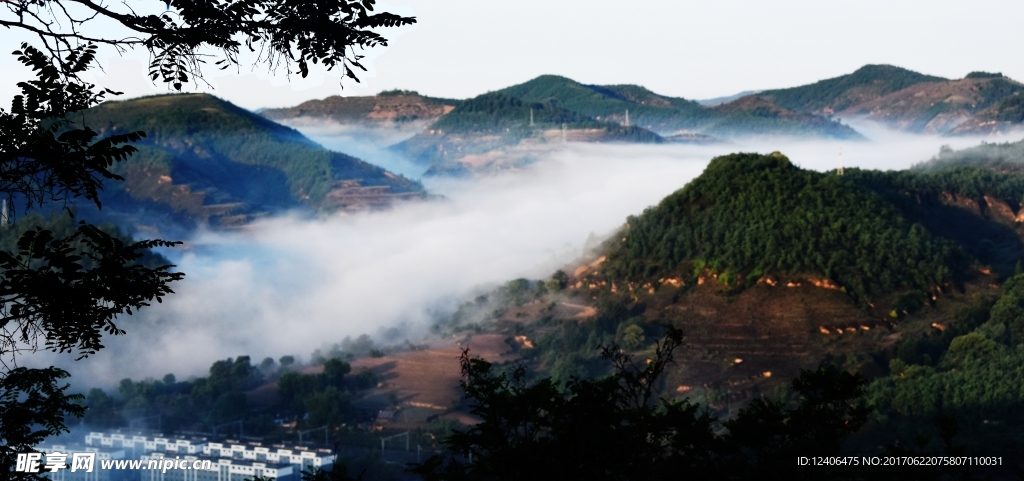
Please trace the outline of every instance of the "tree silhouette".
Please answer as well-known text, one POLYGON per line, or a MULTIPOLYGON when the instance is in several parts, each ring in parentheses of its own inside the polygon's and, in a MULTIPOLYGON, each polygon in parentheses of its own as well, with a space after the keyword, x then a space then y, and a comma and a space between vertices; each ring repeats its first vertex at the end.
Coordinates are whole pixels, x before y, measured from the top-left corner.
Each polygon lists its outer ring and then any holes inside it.
POLYGON ((796 465, 796 456, 836 456, 844 439, 864 425, 870 410, 861 399, 865 379, 828 367, 802 372, 792 385, 800 400, 793 408, 775 401, 757 400, 731 420, 720 422, 703 407, 688 400, 674 401, 658 398, 659 379, 682 340, 681 332, 671 327, 666 338, 657 344, 656 353, 648 363, 639 364, 615 346, 602 348, 602 356, 614 366, 614 374, 600 379, 571 379, 563 389, 549 378, 528 386, 523 366, 496 374, 492 364, 462 352, 463 388, 472 413, 482 421, 445 439, 447 454, 434 456, 411 469, 428 480, 562 480, 566 479, 629 480, 679 479, 683 475, 706 479, 855 479, 859 472, 853 469, 810 469, 796 465))
MULTIPOLYGON (((387 40, 373 29, 411 24, 416 19, 388 13, 373 13, 374 0, 213 0, 209 1, 171 0, 152 3, 166 9, 159 13, 139 13, 126 3, 112 4, 90 0, 30 0, 2 3, 0 26, 29 33, 38 39, 38 47, 23 42, 14 53, 36 78, 17 84, 22 93, 14 97, 9 111, 0 109, 0 191, 15 220, 18 212, 49 205, 65 207, 80 199, 101 207, 100 194, 105 180, 124 180, 109 169, 136 151, 130 144, 146 136, 141 131, 103 137, 76 119, 79 113, 118 93, 99 89, 82 79, 82 74, 96 66, 97 45, 109 45, 120 51, 141 46, 150 54, 149 76, 180 91, 187 82, 202 82, 204 64, 209 60, 222 69, 238 64, 242 47, 259 52, 258 63, 307 76, 310 63, 339 68, 343 76, 358 81, 354 70, 363 69, 357 49, 387 44, 387 40)), ((21 236, 14 251, 0 253, 0 474, 33 479, 34 474, 12 473, 16 453, 28 451, 45 437, 66 431, 65 418, 84 414, 77 395, 66 394, 68 373, 58 368, 28 369, 18 366, 17 355, 42 349, 76 353, 79 360, 101 350, 103 334, 124 335, 125 331, 114 321, 172 293, 169 284, 184 277, 169 265, 151 267, 140 261, 149 249, 177 244, 160 240, 129 242, 83 221, 74 233, 60 238, 46 228, 29 229, 21 236)), ((5 229, 9 215, 5 212, 0 222, 5 229)))

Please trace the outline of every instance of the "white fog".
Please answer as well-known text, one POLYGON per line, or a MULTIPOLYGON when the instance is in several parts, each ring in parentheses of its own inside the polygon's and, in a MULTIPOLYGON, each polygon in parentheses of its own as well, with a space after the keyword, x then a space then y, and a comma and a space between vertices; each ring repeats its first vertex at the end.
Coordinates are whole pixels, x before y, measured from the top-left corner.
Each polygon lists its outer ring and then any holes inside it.
MULTIPOLYGON (((589 236, 612 233, 630 214, 638 214, 699 174, 713 156, 741 151, 782 152, 801 167, 827 171, 840 166, 899 170, 932 157, 945 143, 957 149, 978 144, 978 140, 904 135, 865 125, 855 126, 872 141, 852 142, 760 140, 722 145, 614 145, 572 144, 523 170, 476 178, 422 178, 427 191, 444 196, 444 200, 401 204, 389 210, 309 220, 286 216, 261 222, 240 233, 204 232, 186 240, 190 248, 166 252, 187 277, 172 287, 177 293, 137 315, 119 320, 127 336, 106 338, 107 348, 83 362, 71 362, 71 357, 40 353, 24 358, 32 364, 58 363, 70 369, 77 387, 110 386, 125 377, 137 379, 173 373, 180 379, 204 374, 214 360, 248 354, 255 360, 292 354, 307 360, 311 352, 349 336, 378 335, 385 328, 400 326, 403 337, 417 343, 425 336, 431 310, 445 310, 475 292, 518 277, 543 278, 578 255, 589 236)), ((332 128, 301 128, 320 143, 335 149, 348 146, 347 151, 415 178, 416 166, 390 153, 378 151, 383 142, 352 146, 358 137, 332 128)))

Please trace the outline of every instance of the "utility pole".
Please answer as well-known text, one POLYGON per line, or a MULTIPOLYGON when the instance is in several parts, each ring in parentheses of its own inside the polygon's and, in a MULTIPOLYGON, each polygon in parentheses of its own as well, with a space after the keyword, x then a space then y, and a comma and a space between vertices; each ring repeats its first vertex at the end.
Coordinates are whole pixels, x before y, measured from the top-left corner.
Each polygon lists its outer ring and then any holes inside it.
POLYGON ((530 110, 530 121, 529 125, 530 127, 534 127, 534 110, 532 107, 530 110))
POLYGON ((321 430, 325 431, 324 432, 324 444, 327 445, 328 443, 328 426, 325 425, 321 427, 299 432, 299 444, 301 445, 303 441, 303 435, 311 433, 321 430))
MULTIPOLYGON (((381 456, 383 461, 385 454, 385 442, 400 437, 405 437, 405 445, 407 453, 410 450, 409 431, 386 437, 381 437, 381 456)), ((419 457, 419 446, 417 446, 418 452, 419 457)))
POLYGON ((625 127, 629 128, 628 127, 630 126, 629 116, 629 112, 627 108, 625 111, 625 127))
POLYGON ((562 123, 562 141, 564 144, 567 140, 566 139, 566 124, 564 123, 562 123))

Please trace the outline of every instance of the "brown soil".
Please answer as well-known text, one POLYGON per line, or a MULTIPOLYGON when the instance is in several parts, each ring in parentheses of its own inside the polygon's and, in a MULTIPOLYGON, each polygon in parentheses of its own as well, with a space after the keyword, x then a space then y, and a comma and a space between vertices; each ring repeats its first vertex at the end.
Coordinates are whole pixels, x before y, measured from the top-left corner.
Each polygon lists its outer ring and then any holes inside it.
POLYGON ((472 356, 478 356, 493 362, 499 362, 510 359, 512 349, 505 341, 506 336, 497 334, 476 334, 468 339, 450 342, 442 346, 422 350, 401 352, 377 358, 361 358, 352 363, 353 375, 367 369, 375 372, 381 380, 380 385, 361 403, 367 407, 389 403, 389 399, 393 393, 401 405, 432 409, 436 409, 440 412, 450 407, 462 397, 459 382, 461 375, 459 360, 463 350, 467 348, 472 356))

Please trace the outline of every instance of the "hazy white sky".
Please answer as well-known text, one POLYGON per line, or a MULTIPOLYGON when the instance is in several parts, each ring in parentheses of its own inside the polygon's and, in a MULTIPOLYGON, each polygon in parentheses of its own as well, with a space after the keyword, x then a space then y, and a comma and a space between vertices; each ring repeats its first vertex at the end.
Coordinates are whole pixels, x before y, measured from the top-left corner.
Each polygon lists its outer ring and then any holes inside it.
MULTIPOLYGON (((349 84, 340 92, 336 74, 313 73, 310 78, 287 80, 243 67, 242 74, 209 75, 218 95, 249 108, 293 105, 307 99, 337 94, 366 95, 393 88, 412 89, 434 96, 465 98, 524 81, 542 74, 560 74, 583 82, 599 84, 630 83, 643 85, 659 93, 696 99, 728 95, 745 90, 794 86, 848 73, 867 63, 885 63, 956 79, 973 70, 997 71, 1024 81, 1024 42, 1020 42, 1019 19, 1024 17, 1024 2, 1004 0, 857 1, 755 0, 690 1, 682 0, 634 0, 629 2, 596 0, 392 0, 378 8, 418 17, 417 26, 384 32, 393 40, 389 48, 368 53, 370 71, 362 75, 362 84, 349 84)), ((167 91, 162 87, 153 87, 143 74, 146 56, 141 51, 121 59, 103 56, 107 74, 96 78, 100 84, 124 91, 130 96, 167 91)), ((0 106, 7 107, 16 82, 27 74, 9 58, 0 58, 0 106)), ((25 38, 4 30, 4 46, 11 52, 25 38)))

